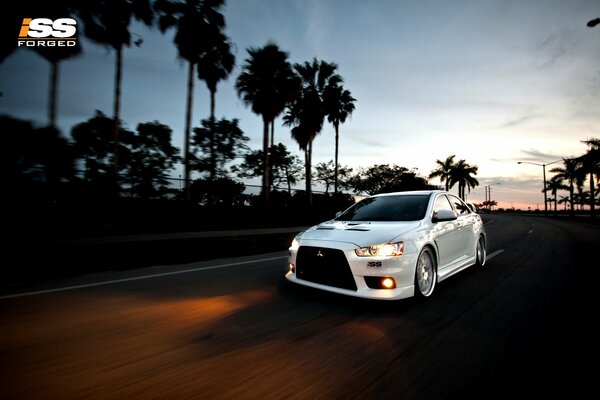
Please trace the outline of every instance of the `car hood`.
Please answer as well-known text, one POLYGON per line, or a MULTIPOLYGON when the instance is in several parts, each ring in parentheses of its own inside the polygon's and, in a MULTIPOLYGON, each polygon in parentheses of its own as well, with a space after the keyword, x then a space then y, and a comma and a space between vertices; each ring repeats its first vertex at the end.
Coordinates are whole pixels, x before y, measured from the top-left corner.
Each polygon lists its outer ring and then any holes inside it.
POLYGON ((301 234, 300 240, 316 240, 340 242, 351 243, 360 247, 389 242, 401 235, 417 228, 421 225, 421 221, 395 222, 353 222, 329 221, 310 228, 301 234))

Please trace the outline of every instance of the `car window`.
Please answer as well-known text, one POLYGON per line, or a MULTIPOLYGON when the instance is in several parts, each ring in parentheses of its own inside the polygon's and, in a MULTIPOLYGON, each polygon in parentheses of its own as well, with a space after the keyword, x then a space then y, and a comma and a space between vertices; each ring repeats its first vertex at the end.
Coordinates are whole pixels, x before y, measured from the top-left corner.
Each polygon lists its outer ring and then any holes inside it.
POLYGON ((455 212, 460 216, 461 215, 467 215, 471 213, 470 209, 462 200, 455 196, 451 195, 449 197, 451 202, 452 202, 455 212))
POLYGON ((441 210, 447 210, 454 211, 450 203, 445 195, 442 195, 438 196, 434 204, 434 213, 436 213, 441 210))
POLYGON ((430 195, 395 195, 367 198, 356 204, 335 219, 341 221, 415 221, 423 219, 425 215, 429 201, 430 195))

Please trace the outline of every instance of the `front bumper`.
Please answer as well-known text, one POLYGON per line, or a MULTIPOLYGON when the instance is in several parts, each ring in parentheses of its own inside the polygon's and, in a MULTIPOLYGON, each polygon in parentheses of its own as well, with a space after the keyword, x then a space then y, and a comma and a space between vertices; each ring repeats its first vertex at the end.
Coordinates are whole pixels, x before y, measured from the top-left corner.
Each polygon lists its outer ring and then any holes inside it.
POLYGON ((298 249, 290 248, 288 262, 289 270, 286 276, 287 280, 294 283, 340 294, 357 297, 386 300, 396 300, 414 296, 414 274, 416 262, 416 254, 406 254, 396 257, 358 257, 354 251, 357 247, 353 244, 341 242, 329 242, 309 240, 303 240, 298 249), (395 281, 395 287, 390 289, 378 289, 370 287, 365 279, 370 277, 389 277, 395 281), (308 251, 312 252, 312 256, 305 256, 308 251))

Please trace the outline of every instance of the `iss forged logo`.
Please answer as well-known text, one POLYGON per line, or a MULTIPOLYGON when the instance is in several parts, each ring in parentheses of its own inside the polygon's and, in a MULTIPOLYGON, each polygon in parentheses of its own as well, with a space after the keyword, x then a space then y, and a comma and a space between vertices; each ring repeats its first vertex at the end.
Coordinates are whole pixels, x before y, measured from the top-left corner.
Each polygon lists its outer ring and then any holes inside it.
POLYGON ((23 18, 22 24, 19 32, 18 41, 18 46, 35 47, 73 47, 77 45, 77 39, 75 36, 77 32, 77 22, 71 18, 59 18, 54 20, 47 18, 23 18))

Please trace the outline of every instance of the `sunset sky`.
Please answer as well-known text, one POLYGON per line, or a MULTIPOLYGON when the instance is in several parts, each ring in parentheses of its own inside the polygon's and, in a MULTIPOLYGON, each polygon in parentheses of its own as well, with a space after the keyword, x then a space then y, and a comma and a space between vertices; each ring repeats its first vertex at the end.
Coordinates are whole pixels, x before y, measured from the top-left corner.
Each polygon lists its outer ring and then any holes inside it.
MULTIPOLYGON (((262 120, 242 104, 233 88, 249 47, 262 47, 270 40, 289 53, 291 62, 304 62, 315 58, 337 63, 346 87, 357 100, 355 113, 341 128, 340 163, 356 168, 386 163, 417 169, 425 177, 435 168, 435 160, 453 155, 479 167, 478 177, 481 186, 471 192, 469 199, 476 202, 485 199, 483 186, 492 184, 492 196, 502 207, 543 208, 542 167, 517 162, 547 163, 583 153, 587 148, 580 141, 600 136, 600 26, 588 28, 586 22, 600 16, 600 0, 521 0, 515 1, 457 0, 453 1, 229 0, 224 11, 227 25, 226 33, 235 45, 237 66, 230 78, 219 85, 216 101, 216 116, 240 119, 240 128, 251 138, 250 147, 261 148, 262 120)), ((187 73, 187 65, 178 59, 172 31, 164 35, 134 23, 131 30, 144 39, 143 46, 125 49, 121 117, 132 130, 141 122, 157 120, 172 127, 175 145, 182 149, 187 73)), ((114 65, 114 53, 85 39, 80 28, 83 55, 61 63, 58 121, 63 134, 69 134, 72 126, 93 116, 96 109, 112 116, 114 65)), ((19 49, 0 65, 0 113, 45 124, 47 119, 49 64, 31 50, 19 49)), ((327 124, 315 142, 313 164, 334 159, 334 130, 327 124)), ((209 97, 204 82, 196 81, 193 120, 194 127, 209 114, 209 97)), ((300 156, 297 144, 291 140, 289 130, 276 123, 276 139, 300 156)))

